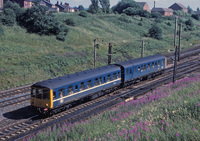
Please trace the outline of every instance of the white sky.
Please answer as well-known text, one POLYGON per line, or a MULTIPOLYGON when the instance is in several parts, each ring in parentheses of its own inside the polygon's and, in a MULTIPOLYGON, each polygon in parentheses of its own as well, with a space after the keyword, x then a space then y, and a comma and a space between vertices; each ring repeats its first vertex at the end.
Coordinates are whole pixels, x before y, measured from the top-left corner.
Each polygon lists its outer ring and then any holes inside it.
MULTIPOLYGON (((178 3, 182 3, 183 5, 187 7, 189 5, 195 12, 198 6, 199 8, 200 6, 200 0, 155 0, 156 2, 156 7, 160 7, 167 8, 176 2, 178 3)), ((91 1, 89 0, 57 0, 60 2, 65 3, 65 2, 69 3, 69 5, 73 7, 76 6, 82 5, 86 8, 88 8, 91 3, 91 1)), ((137 2, 147 2, 150 8, 151 10, 154 4, 154 0, 134 0, 137 2)), ((119 0, 110 0, 111 6, 112 8, 112 6, 117 4, 119 0)), ((50 0, 51 2, 52 3, 54 4, 58 1, 56 0, 50 0)))

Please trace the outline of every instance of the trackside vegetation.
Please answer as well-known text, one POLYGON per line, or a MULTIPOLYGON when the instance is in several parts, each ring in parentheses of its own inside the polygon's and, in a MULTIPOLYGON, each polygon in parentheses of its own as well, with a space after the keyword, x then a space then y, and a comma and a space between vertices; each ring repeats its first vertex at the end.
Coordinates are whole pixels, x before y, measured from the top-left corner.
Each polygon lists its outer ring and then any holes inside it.
POLYGON ((184 140, 198 140, 200 137, 200 123, 200 75, 196 76, 198 77, 186 78, 180 80, 175 83, 171 83, 167 86, 157 89, 143 97, 139 99, 130 101, 126 103, 121 103, 116 107, 100 114, 88 120, 75 123, 63 123, 47 129, 36 134, 28 137, 24 140, 29 140, 33 141, 40 140, 62 140, 60 141, 69 140, 89 141, 98 140, 109 140, 117 141, 115 140, 151 141, 164 140, 168 141, 175 140, 179 141, 184 140))

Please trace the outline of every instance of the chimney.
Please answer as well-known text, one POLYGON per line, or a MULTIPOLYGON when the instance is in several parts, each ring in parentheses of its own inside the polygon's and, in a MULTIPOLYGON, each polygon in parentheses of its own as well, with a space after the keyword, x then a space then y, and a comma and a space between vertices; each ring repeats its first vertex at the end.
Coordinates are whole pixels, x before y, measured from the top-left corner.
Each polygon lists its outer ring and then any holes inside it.
POLYGON ((155 0, 154 2, 154 9, 155 7, 155 0))

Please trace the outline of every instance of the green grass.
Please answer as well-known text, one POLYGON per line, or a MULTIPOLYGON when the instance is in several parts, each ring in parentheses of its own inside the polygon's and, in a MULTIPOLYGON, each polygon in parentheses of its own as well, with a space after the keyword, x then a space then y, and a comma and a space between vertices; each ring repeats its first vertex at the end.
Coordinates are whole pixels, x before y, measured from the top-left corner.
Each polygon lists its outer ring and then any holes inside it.
MULTIPOLYGON (((76 27, 69 27, 69 33, 65 42, 58 41, 55 36, 40 36, 36 34, 30 34, 26 32, 26 30, 18 26, 10 27, 3 27, 5 32, 4 36, 0 36, 0 89, 2 89, 31 83, 76 72, 93 68, 93 40, 97 37, 100 47, 97 51, 97 66, 99 67, 107 64, 108 43, 112 42, 114 54, 112 58, 113 63, 140 57, 141 48, 141 38, 146 40, 150 43, 145 45, 145 56, 160 53, 165 53, 173 49, 173 26, 170 26, 165 23, 171 22, 173 25, 173 21, 168 20, 164 20, 160 25, 163 31, 163 40, 158 41, 154 39, 144 37, 151 25, 154 19, 143 18, 142 22, 140 17, 129 17, 132 23, 127 23, 119 20, 120 15, 90 15, 86 18, 78 16, 77 13, 70 14, 62 13, 55 14, 62 23, 68 18, 73 18, 76 24, 76 27), (142 26, 137 25, 141 21, 142 26)), ((200 29, 196 27, 196 31, 183 32, 182 49, 191 47, 196 44, 200 43, 199 39, 200 35, 199 33, 200 29)), ((195 23, 199 23, 196 20, 195 23)))
POLYGON ((193 140, 199 140, 200 136, 199 132, 200 130, 200 75, 193 78, 186 78, 178 81, 174 84, 172 83, 167 86, 158 89, 137 100, 130 101, 126 103, 121 103, 116 107, 112 109, 102 113, 88 120, 75 123, 62 123, 51 128, 49 128, 36 134, 36 135, 27 137, 27 140, 33 140, 31 141, 42 140, 59 140, 63 141, 72 140, 86 141, 95 140, 99 141, 100 140, 119 141, 123 140, 154 141, 156 140, 161 141, 170 141, 175 140, 179 141, 186 140, 184 141, 193 140))

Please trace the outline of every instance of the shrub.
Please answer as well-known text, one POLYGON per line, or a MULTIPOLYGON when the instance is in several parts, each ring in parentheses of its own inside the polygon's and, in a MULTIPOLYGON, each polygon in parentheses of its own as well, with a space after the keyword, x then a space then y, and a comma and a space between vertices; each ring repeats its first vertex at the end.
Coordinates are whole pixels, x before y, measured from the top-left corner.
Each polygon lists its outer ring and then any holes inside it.
POLYGON ((63 30, 62 26, 58 20, 51 14, 47 14, 47 8, 43 6, 34 6, 36 7, 28 8, 26 11, 22 16, 20 23, 20 25, 26 28, 28 32, 32 33, 36 33, 40 35, 57 35, 61 33, 59 32, 66 32, 66 33, 61 35, 65 35, 67 34, 68 30, 63 30))
POLYGON ((88 15, 89 14, 85 11, 81 11, 79 14, 79 16, 83 17, 87 17, 88 15))
MULTIPOLYGON (((128 8, 131 8, 135 10, 133 11, 141 11, 142 9, 140 5, 134 1, 130 0, 128 0, 124 1, 126 0, 118 2, 118 4, 112 7, 113 12, 116 12, 120 14, 125 12, 123 11, 128 8)), ((127 9, 130 10, 132 9, 127 9)))
POLYGON ((125 14, 130 16, 139 15, 139 12, 141 12, 137 9, 133 7, 128 7, 128 8, 123 10, 123 14, 124 12, 125 14))
POLYGON ((1 37, 4 33, 4 30, 1 24, 0 25, 0 35, 1 37))
POLYGON ((4 5, 4 9, 8 9, 6 8, 12 9, 16 16, 16 21, 19 22, 20 20, 20 18, 24 12, 24 10, 16 3, 14 3, 10 1, 6 1, 6 3, 4 5))
POLYGON ((189 27, 194 27, 194 24, 192 20, 191 19, 187 19, 189 20, 185 21, 185 24, 189 27))
POLYGON ((155 21, 157 23, 161 23, 163 21, 161 16, 160 18, 156 18, 155 21))
POLYGON ((165 24, 169 25, 167 26, 169 26, 173 25, 169 22, 165 24))
POLYGON ((142 23, 140 22, 137 24, 140 26, 142 26, 142 23))
POLYGON ((124 14, 122 14, 118 19, 121 21, 128 23, 132 23, 132 22, 129 17, 130 16, 128 16, 124 14))
POLYGON ((15 24, 16 20, 16 16, 13 10, 9 8, 5 8, 3 11, 2 20, 1 18, 2 22, 3 25, 12 26, 15 24))
POLYGON ((200 18, 198 14, 192 14, 192 16, 190 16, 197 20, 200 20, 200 18))
POLYGON ((152 18, 161 18, 162 17, 160 13, 156 12, 154 12, 151 14, 152 18))
POLYGON ((140 12, 139 10, 139 14, 141 17, 145 17, 150 18, 151 17, 151 13, 149 13, 149 12, 145 10, 141 10, 140 12))
POLYGON ((70 19, 65 20, 66 25, 73 26, 75 26, 75 23, 73 19, 72 18, 68 18, 70 19))
POLYGON ((150 37, 160 40, 162 39, 162 31, 160 27, 156 24, 152 24, 151 29, 150 27, 148 34, 149 32, 150 37))

